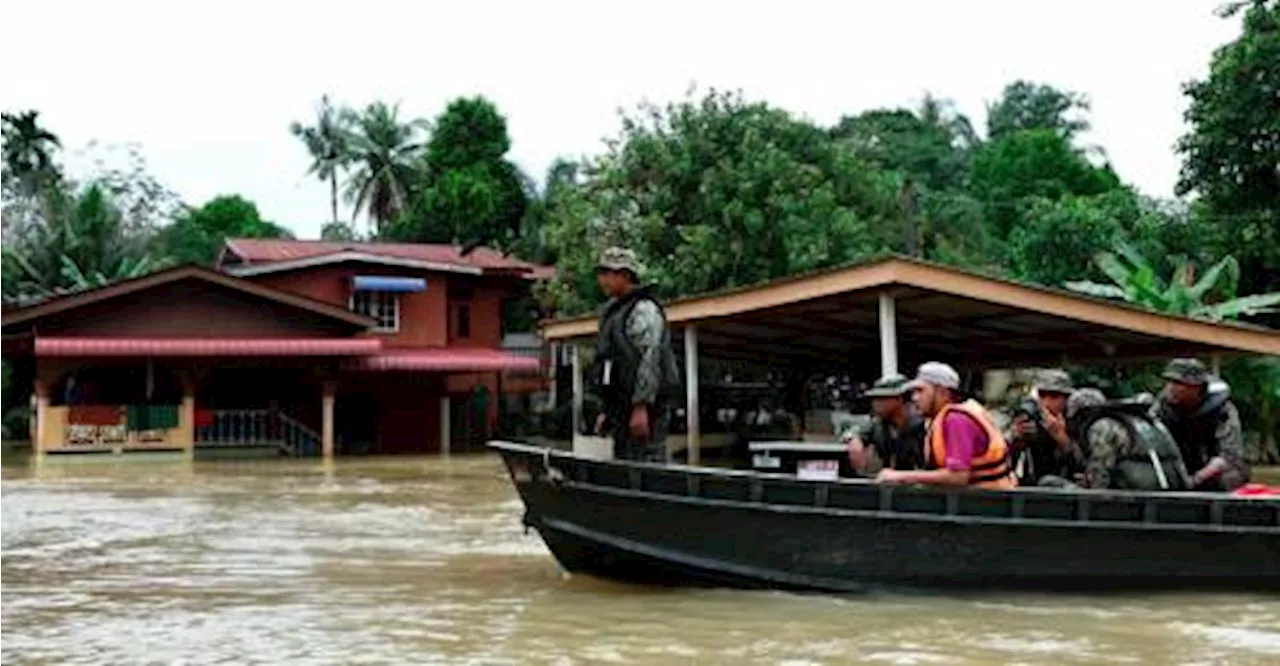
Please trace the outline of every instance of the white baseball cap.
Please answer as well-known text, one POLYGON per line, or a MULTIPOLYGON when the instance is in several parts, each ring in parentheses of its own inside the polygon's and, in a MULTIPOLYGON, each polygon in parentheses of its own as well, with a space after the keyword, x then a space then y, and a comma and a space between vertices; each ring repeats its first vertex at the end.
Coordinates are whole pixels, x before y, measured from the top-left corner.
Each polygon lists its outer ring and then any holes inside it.
POLYGON ((915 379, 910 382, 908 386, 913 389, 918 388, 923 384, 928 384, 956 390, 960 389, 960 377, 957 371, 950 365, 939 362, 927 362, 919 366, 915 379))

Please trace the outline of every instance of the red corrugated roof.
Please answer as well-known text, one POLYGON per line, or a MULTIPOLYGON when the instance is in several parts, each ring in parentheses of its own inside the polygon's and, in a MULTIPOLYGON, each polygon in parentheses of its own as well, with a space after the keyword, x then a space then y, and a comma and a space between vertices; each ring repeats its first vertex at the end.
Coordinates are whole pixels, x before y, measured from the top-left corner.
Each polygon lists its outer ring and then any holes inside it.
POLYGON ((235 238, 227 240, 228 250, 249 264, 269 263, 305 259, 351 251, 396 258, 463 266, 495 271, 514 271, 530 274, 535 277, 552 277, 555 268, 526 262, 486 247, 477 248, 464 257, 459 246, 439 244, 345 242, 279 239, 235 238))
POLYGON ((520 356, 492 349, 463 347, 445 347, 440 348, 407 350, 387 349, 378 354, 344 361, 343 369, 369 371, 441 371, 464 372, 537 371, 541 365, 540 358, 520 356))
POLYGON ((36 337, 35 342, 35 356, 88 357, 120 356, 127 357, 158 356, 355 356, 375 354, 381 349, 381 341, 373 338, 324 339, 302 338, 273 338, 255 339, 233 338, 212 339, 202 338, 79 338, 36 337))

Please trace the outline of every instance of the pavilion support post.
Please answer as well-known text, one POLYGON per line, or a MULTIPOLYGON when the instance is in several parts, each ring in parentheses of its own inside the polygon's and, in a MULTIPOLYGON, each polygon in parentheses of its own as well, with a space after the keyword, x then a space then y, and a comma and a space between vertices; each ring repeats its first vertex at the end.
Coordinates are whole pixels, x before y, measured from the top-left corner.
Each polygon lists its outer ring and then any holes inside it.
POLYGON ((684 354, 685 366, 687 445, 687 464, 696 465, 700 464, 700 423, 699 392, 698 337, 697 325, 690 324, 684 328, 684 354))
POLYGON ((33 439, 32 448, 36 453, 38 458, 45 451, 48 428, 47 422, 49 407, 49 383, 37 378, 34 383, 34 412, 32 416, 34 426, 32 435, 33 439))
POLYGON ((582 431, 584 396, 584 380, 580 345, 574 344, 571 348, 572 388, 572 430, 571 441, 576 438, 582 431))
POLYGON ((321 445, 322 455, 325 460, 332 460, 335 452, 335 427, 334 416, 337 385, 336 381, 323 381, 322 386, 322 414, 321 445))
POLYGON ((451 407, 451 399, 447 393, 439 397, 439 436, 440 440, 439 449, 442 456, 447 457, 451 454, 451 420, 452 416, 451 407))
POLYGON ((1215 353, 1210 356, 1211 366, 1211 371, 1215 377, 1221 378, 1221 354, 1215 353))
POLYGON ((548 400, 550 410, 554 411, 558 404, 558 380, 560 364, 559 343, 552 342, 549 345, 550 362, 549 373, 550 382, 548 400))
POLYGON ((886 376, 898 373, 897 333, 896 320, 896 302, 893 296, 885 291, 879 294, 879 332, 881 351, 881 375, 886 376))

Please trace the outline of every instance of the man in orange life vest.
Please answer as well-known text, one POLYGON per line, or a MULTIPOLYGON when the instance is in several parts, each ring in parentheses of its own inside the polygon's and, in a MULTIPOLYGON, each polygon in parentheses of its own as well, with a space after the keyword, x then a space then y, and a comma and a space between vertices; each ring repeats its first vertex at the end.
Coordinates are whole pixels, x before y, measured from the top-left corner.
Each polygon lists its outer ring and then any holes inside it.
POLYGON ((923 415, 930 419, 924 454, 926 470, 881 470, 876 481, 889 483, 1008 489, 1016 488, 1017 483, 1010 469, 1007 444, 991 415, 975 400, 965 399, 960 389, 960 378, 955 369, 944 363, 930 362, 919 366, 916 378, 910 385, 914 391, 913 400, 923 415))

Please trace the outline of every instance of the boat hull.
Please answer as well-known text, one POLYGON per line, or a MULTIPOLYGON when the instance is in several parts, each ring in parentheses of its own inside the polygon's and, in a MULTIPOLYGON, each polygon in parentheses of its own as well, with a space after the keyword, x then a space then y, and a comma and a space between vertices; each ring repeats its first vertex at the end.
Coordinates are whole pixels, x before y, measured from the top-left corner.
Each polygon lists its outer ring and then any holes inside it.
POLYGON ((1280 591, 1280 501, 1193 494, 1070 493, 1048 490, 1005 492, 974 491, 950 493, 921 488, 889 488, 856 481, 810 482, 788 476, 584 459, 531 447, 495 443, 525 504, 525 523, 536 529, 565 570, 637 583, 850 592, 881 586, 931 588, 1018 588, 1091 591, 1142 589, 1234 588, 1280 591))

